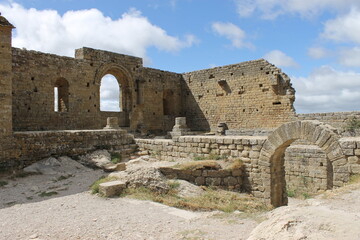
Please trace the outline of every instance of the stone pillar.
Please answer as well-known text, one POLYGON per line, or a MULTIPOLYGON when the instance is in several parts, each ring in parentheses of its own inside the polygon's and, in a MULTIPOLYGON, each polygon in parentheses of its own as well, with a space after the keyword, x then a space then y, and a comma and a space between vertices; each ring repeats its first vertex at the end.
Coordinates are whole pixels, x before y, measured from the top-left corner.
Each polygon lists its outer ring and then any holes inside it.
POLYGON ((105 128, 103 129, 113 129, 117 130, 120 129, 118 122, 118 118, 116 117, 108 117, 107 120, 107 124, 105 128))
POLYGON ((216 135, 225 135, 225 131, 229 129, 228 128, 226 124, 226 123, 221 122, 221 124, 220 122, 217 126, 217 130, 216 135))
POLYGON ((170 135, 174 138, 181 136, 188 135, 190 134, 190 129, 187 127, 186 122, 186 117, 179 117, 175 118, 175 124, 171 132, 170 131, 170 135))

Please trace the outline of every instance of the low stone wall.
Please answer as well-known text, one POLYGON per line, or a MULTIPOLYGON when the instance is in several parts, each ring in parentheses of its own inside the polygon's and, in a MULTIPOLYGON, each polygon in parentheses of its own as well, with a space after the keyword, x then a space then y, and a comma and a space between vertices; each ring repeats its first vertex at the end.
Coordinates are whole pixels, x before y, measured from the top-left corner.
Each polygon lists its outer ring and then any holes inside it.
POLYGON ((217 186, 225 188, 231 190, 236 190, 240 191, 244 189, 242 189, 242 183, 243 183, 242 179, 243 173, 242 169, 238 169, 228 170, 229 169, 209 170, 204 169, 196 170, 186 170, 164 167, 159 169, 167 178, 174 179, 179 179, 188 181, 201 186, 217 186))
POLYGON ((347 124, 349 120, 354 119, 352 118, 360 119, 360 111, 353 111, 351 112, 337 112, 319 113, 301 114, 297 114, 296 116, 298 120, 317 120, 333 126, 333 127, 342 129, 342 128, 346 127, 347 124))
POLYGON ((348 165, 348 170, 351 175, 360 174, 360 137, 343 137, 345 138, 341 138, 339 142, 345 156, 346 156, 348 165))
POLYGON ((150 154, 157 158, 164 160, 189 159, 220 157, 226 157, 234 159, 241 159, 244 164, 243 181, 243 191, 251 191, 254 184, 258 185, 261 178, 258 161, 261 148, 267 137, 263 136, 180 136, 176 141, 165 139, 135 139, 139 151, 145 154, 150 154))
POLYGON ((134 142, 133 136, 121 130, 120 131, 112 130, 66 130, 62 131, 47 131, 25 132, 15 132, 13 137, 16 155, 14 158, 0 160, 0 169, 7 169, 17 167, 24 167, 41 159, 51 156, 64 156, 62 155, 72 156, 81 155, 99 149, 106 149, 114 151, 120 151, 128 154, 136 150, 137 146, 134 142))

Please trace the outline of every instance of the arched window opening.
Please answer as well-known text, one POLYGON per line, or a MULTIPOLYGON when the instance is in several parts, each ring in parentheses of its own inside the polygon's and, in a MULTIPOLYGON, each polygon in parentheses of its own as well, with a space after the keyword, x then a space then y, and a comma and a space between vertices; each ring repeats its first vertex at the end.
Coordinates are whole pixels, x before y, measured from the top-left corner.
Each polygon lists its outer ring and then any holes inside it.
POLYGON ((57 112, 68 112, 69 108, 69 84, 67 80, 63 78, 59 78, 55 83, 54 88, 54 111, 57 112))
POLYGON ((101 79, 100 90, 100 111, 103 111, 118 112, 122 111, 121 90, 121 86, 119 84, 117 80, 113 75, 109 74, 107 74, 101 79))

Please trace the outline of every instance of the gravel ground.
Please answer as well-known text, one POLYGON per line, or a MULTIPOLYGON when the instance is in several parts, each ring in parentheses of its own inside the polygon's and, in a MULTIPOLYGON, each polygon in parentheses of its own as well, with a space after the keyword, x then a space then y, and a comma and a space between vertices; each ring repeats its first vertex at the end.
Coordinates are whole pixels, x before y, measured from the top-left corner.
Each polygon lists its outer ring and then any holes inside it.
POLYGON ((4 177, 0 177, 0 240, 64 240, 79 239, 83 240, 104 239, 113 240, 117 239, 136 240, 186 239, 199 240, 212 239, 216 240, 245 239, 263 240, 268 239, 284 239, 289 240, 318 239, 360 239, 360 183, 333 190, 309 200, 290 199, 288 207, 282 207, 268 213, 257 215, 249 215, 240 212, 229 214, 218 212, 194 212, 177 209, 156 203, 125 198, 102 198, 89 192, 89 186, 102 175, 106 174, 101 170, 92 170, 68 159, 64 158, 51 167, 47 164, 53 161, 45 161, 41 167, 47 174, 29 176, 22 178, 9 179, 4 177), (260 225, 260 220, 264 220, 260 225))
POLYGON ((88 190, 90 185, 104 173, 99 170, 80 169, 77 173, 60 180, 58 175, 38 175, 12 180, 5 179, 9 184, 0 188, 0 239, 8 240, 25 239, 40 239, 44 240, 67 239, 137 239, 242 239, 246 239, 250 233, 258 224, 254 219, 244 217, 242 213, 227 214, 216 212, 194 212, 182 210, 147 201, 143 201, 125 198, 116 198, 106 199, 91 194, 88 190), (38 196, 44 192, 58 192, 52 196, 38 196))

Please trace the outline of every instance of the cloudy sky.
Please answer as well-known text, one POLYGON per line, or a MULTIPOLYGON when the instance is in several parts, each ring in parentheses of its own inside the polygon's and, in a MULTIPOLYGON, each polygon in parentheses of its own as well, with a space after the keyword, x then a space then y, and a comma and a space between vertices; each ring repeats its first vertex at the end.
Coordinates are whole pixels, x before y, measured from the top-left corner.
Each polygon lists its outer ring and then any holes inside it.
MULTIPOLYGON (((295 107, 298 113, 342 111, 360 110, 360 0, 354 0, 145 0, 141 1, 127 0, 0 0, 0 12, 15 26, 13 46, 69 56, 74 56, 74 49, 84 46, 118 52, 142 57, 146 66, 180 73, 263 58, 278 66, 291 77, 293 85, 296 89, 296 98, 295 107)), ((103 89, 108 101, 114 100, 113 88, 110 83, 103 89)))

